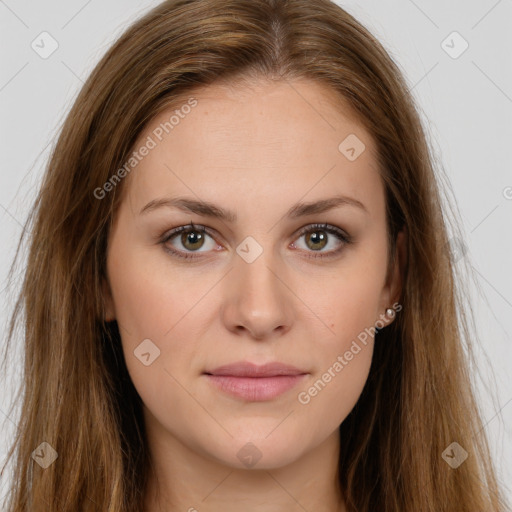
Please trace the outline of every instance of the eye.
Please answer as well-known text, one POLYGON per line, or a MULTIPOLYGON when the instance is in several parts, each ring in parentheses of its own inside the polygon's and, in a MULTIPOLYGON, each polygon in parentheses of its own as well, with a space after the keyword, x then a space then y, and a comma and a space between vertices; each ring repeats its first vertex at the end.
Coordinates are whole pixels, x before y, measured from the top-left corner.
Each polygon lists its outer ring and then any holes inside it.
MULTIPOLYGON (((191 222, 189 225, 181 226, 176 228, 165 234, 160 242, 164 246, 164 250, 174 256, 186 259, 193 259, 199 257, 193 253, 201 253, 210 251, 220 247, 215 241, 208 228, 201 225, 195 225, 191 222), (211 240, 208 248, 208 238, 211 240), (181 248, 177 247, 181 244, 181 248), (205 248, 205 250, 199 250, 205 248)), ((352 242, 351 237, 338 227, 327 224, 313 224, 304 228, 299 232, 298 239, 305 237, 306 252, 315 253, 308 256, 313 258, 324 257, 326 258, 335 256, 343 250, 344 246, 352 242), (337 248, 326 251, 322 250, 331 244, 331 238, 338 242, 337 248)), ((297 249, 297 244, 293 242, 292 246, 297 249)))
MULTIPOLYGON (((318 253, 307 256, 312 258, 323 257, 332 257, 338 255, 346 245, 352 242, 351 237, 338 227, 327 224, 313 224, 302 229, 299 233, 299 239, 305 237, 306 252, 318 253), (335 248, 325 251, 323 249, 331 244, 332 238, 334 242, 339 242, 334 244, 335 248)), ((293 247, 297 247, 296 243, 292 243, 293 247)))
POLYGON ((214 243, 210 243, 210 250, 218 246, 206 227, 199 225, 195 226, 192 222, 191 224, 173 229, 172 231, 166 234, 161 242, 163 245, 165 250, 175 256, 187 259, 195 258, 194 254, 187 253, 187 251, 196 252, 208 252, 208 246, 205 242, 208 236, 214 243), (185 252, 181 249, 176 249, 174 243, 170 246, 167 244, 171 241, 185 248, 185 252), (197 250, 204 247, 206 245, 207 249, 204 251, 197 250))

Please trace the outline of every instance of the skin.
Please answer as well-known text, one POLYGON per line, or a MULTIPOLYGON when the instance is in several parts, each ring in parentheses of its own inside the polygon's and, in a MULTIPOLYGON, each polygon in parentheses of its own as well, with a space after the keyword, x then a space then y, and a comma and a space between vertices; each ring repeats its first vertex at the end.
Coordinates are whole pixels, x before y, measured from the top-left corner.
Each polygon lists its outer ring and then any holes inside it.
MULTIPOLYGON (((143 401, 148 440, 156 476, 150 476, 145 511, 264 511, 345 510, 336 478, 340 442, 338 428, 357 402, 368 376, 373 350, 372 335, 358 353, 307 404, 299 403, 298 394, 310 388, 348 350, 361 332, 383 319, 384 311, 399 300, 403 260, 399 259, 388 277, 384 186, 379 175, 374 142, 350 110, 332 91, 315 82, 300 80, 292 82, 256 82, 250 87, 213 85, 193 93, 199 103, 135 168, 126 179, 123 199, 111 230, 107 258, 106 319, 118 321, 128 371, 143 401), (211 385, 203 371, 240 360, 262 364, 272 360, 292 364, 309 373, 298 386, 271 400, 257 402, 231 397, 211 385), (163 206, 140 215, 143 206, 155 199, 180 196, 211 202, 238 215, 235 223, 163 206), (315 201, 342 194, 362 202, 366 210, 348 205, 299 218, 287 218, 286 213, 295 203, 315 201), (212 230, 213 234, 184 245, 181 235, 163 244, 160 238, 174 228, 192 223, 212 230), (367 147, 355 161, 349 161, 337 148, 349 134, 355 134, 367 147), (349 245, 321 229, 298 237, 301 228, 322 222, 341 228, 353 238, 349 245), (250 264, 235 251, 248 235, 254 238, 264 251, 250 264), (159 357, 146 367, 133 352, 147 338, 161 351, 159 357), (262 458, 250 468, 236 455, 250 441, 258 450, 262 458), (165 246, 199 257, 194 260, 179 259, 164 251, 165 246), (332 252, 341 247, 341 252, 330 258, 314 258, 315 254, 332 252), (329 237, 327 242, 318 242, 314 232, 329 237)), ((166 111, 153 120, 139 139, 138 148, 162 121, 168 120, 173 111, 166 111)), ((398 238, 399 257, 405 244, 402 234, 398 238)))

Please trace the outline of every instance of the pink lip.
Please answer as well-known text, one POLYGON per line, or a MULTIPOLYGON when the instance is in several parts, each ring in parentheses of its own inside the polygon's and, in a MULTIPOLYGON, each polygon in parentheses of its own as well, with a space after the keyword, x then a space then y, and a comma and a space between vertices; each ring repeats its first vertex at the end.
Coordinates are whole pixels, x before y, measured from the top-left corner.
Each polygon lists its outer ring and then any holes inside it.
POLYGON ((209 380, 221 390, 234 396, 250 401, 263 401, 272 399, 286 392, 298 384, 308 373, 293 366, 277 363, 270 363, 260 366, 247 362, 238 362, 233 364, 221 366, 205 373, 209 380))

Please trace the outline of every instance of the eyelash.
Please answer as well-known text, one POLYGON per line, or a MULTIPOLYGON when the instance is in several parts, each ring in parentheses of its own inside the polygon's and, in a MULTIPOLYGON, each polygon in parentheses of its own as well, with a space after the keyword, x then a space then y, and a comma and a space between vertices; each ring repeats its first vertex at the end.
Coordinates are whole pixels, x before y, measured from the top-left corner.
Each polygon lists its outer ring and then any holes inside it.
MULTIPOLYGON (((308 257, 313 258, 328 258, 337 256, 344 248, 348 244, 352 243, 352 238, 338 227, 325 223, 323 224, 311 224, 301 229, 297 236, 299 238, 306 234, 319 230, 324 231, 337 237, 343 243, 339 249, 333 250, 326 253, 322 253, 318 252, 308 257)), ((196 255, 192 252, 184 252, 173 249, 166 245, 168 242, 179 234, 185 231, 204 233, 214 238, 213 234, 209 229, 202 225, 196 225, 190 222, 190 224, 178 227, 165 234, 159 243, 163 245, 165 251, 173 256, 184 259, 196 259, 202 257, 196 255)))

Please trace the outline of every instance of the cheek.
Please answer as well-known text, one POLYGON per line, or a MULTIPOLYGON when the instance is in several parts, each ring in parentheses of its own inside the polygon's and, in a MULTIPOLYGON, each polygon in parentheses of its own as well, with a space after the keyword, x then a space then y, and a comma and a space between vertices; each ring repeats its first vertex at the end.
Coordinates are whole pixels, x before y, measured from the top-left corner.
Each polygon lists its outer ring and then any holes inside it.
POLYGON ((379 306, 385 272, 384 265, 372 260, 371 256, 358 255, 357 259, 348 264, 329 280, 324 282, 323 295, 316 295, 316 300, 309 304, 329 330, 322 327, 322 323, 318 322, 318 332, 327 333, 315 338, 315 358, 318 363, 315 375, 299 390, 297 401, 311 417, 323 417, 330 428, 336 428, 348 415, 358 400, 368 377, 372 359, 375 329, 375 323, 379 316, 379 306))
POLYGON ((354 255, 355 264, 348 262, 338 271, 322 281, 322 292, 305 298, 311 308, 329 329, 324 338, 330 345, 334 344, 338 350, 344 349, 346 344, 371 328, 375 326, 375 322, 379 319, 382 295, 385 278, 385 269, 382 264, 372 263, 362 257, 354 255))
MULTIPOLYGON (((330 357, 321 371, 310 379, 297 393, 297 401, 301 416, 316 423, 321 418, 322 424, 321 428, 326 432, 332 432, 345 420, 357 402, 366 383, 370 369, 373 350, 373 341, 363 344, 356 341, 348 344, 347 350, 340 351, 330 357)), ((315 428, 313 424, 309 424, 311 428, 315 428)))
POLYGON ((154 248, 150 250, 131 251, 122 261, 113 255, 109 269, 109 275, 118 323, 131 338, 138 339, 151 338, 160 339, 177 325, 198 302, 208 286, 208 279, 202 276, 195 279, 168 264, 164 255, 154 248))
MULTIPOLYGON (((109 256, 109 278, 115 307, 116 319, 119 327, 127 369, 137 390, 145 403, 158 408, 163 395, 175 393, 180 396, 179 387, 173 376, 181 381, 184 369, 190 370, 190 362, 197 351, 196 341, 200 338, 199 333, 194 331, 201 328, 200 316, 204 313, 199 303, 205 292, 216 283, 215 276, 197 276, 193 279, 191 275, 172 267, 155 248, 127 251, 123 252, 123 258, 118 258, 121 253, 119 244, 109 256)), ((173 403, 178 399, 174 396, 173 403)))
POLYGON ((334 430, 343 422, 358 400, 368 377, 372 359, 375 333, 373 312, 377 306, 375 285, 358 279, 357 286, 351 286, 345 281, 345 288, 339 293, 330 293, 330 301, 325 304, 325 318, 332 319, 328 324, 330 330, 326 335, 316 337, 314 345, 316 372, 298 391, 297 400, 304 414, 310 418, 322 418, 326 430, 334 430))

